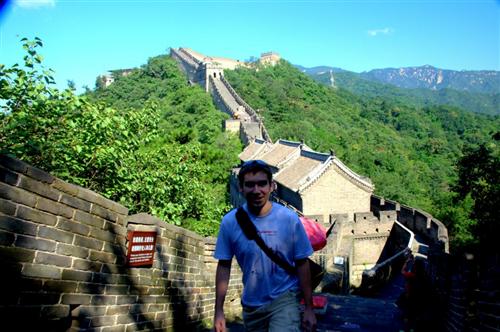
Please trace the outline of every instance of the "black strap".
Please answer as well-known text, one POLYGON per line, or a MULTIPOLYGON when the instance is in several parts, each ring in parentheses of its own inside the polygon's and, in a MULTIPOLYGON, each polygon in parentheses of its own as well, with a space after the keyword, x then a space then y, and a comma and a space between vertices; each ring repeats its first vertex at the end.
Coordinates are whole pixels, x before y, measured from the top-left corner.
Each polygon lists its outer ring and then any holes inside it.
POLYGON ((254 240, 256 243, 271 260, 283 269, 288 273, 292 275, 296 275, 296 269, 290 264, 282 258, 274 251, 266 245, 262 238, 259 235, 255 226, 244 209, 241 206, 236 213, 236 218, 238 223, 246 237, 250 240, 254 240))

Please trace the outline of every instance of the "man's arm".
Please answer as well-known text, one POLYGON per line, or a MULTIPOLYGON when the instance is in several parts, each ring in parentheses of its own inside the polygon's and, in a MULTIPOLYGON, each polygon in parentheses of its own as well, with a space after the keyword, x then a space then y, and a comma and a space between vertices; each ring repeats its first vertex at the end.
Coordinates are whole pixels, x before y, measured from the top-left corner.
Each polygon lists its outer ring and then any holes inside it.
POLYGON ((304 302, 305 306, 303 319, 302 324, 304 331, 315 331, 317 322, 313 308, 312 294, 311 283, 311 277, 310 272, 309 263, 307 259, 301 259, 296 261, 297 271, 298 276, 300 285, 304 298, 304 302))
POLYGON ((226 331, 225 326, 225 318, 223 308, 224 302, 228 287, 230 277, 230 273, 231 265, 232 260, 219 260, 217 267, 216 274, 216 296, 215 303, 214 326, 214 330, 217 332, 222 332, 226 331))

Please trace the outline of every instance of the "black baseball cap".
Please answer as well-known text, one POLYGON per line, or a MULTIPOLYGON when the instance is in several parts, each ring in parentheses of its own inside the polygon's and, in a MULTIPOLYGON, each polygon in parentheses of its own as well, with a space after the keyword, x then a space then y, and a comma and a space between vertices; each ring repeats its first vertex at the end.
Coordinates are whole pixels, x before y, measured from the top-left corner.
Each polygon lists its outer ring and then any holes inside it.
POLYGON ((242 164, 240 170, 238 174, 238 179, 240 184, 243 184, 243 182, 245 174, 250 173, 254 173, 260 171, 264 172, 267 176, 270 183, 272 180, 272 171, 271 166, 262 160, 248 160, 242 164))

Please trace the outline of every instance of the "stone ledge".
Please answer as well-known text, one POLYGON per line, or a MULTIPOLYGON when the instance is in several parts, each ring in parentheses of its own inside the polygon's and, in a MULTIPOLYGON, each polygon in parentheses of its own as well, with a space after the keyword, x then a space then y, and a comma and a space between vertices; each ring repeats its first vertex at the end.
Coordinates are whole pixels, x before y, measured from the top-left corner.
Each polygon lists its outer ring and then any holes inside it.
POLYGON ((32 166, 23 161, 9 156, 4 154, 0 154, 0 164, 7 168, 20 173, 27 175, 32 178, 36 180, 50 184, 54 183, 55 177, 48 173, 42 170, 32 166))

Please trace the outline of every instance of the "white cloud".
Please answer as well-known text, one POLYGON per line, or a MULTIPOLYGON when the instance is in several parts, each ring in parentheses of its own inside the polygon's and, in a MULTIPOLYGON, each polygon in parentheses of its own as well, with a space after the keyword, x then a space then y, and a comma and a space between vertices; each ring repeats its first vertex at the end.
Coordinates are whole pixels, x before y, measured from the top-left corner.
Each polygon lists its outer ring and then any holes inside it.
POLYGON ((378 35, 387 35, 393 33, 394 30, 390 28, 387 27, 382 29, 377 29, 369 30, 367 31, 368 35, 372 37, 376 37, 378 35))
POLYGON ((15 4, 20 7, 30 9, 34 8, 47 7, 54 7, 55 5, 55 0, 15 0, 15 4))

